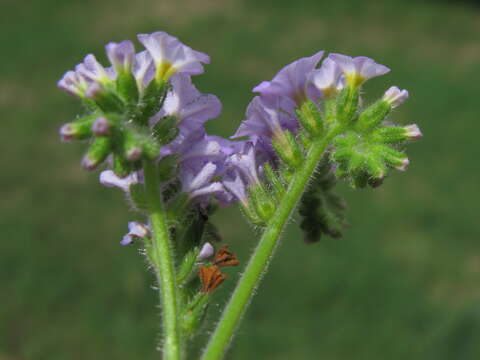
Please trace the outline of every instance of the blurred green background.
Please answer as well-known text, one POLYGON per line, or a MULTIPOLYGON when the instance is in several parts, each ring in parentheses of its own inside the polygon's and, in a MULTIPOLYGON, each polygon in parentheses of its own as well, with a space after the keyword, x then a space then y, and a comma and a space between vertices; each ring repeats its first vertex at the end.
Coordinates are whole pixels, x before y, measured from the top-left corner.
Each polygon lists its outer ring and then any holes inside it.
MULTIPOLYGON (((0 0, 0 44, 1 192, 0 213, 0 360, 38 359, 159 359, 155 346, 158 339, 156 293, 152 290, 153 280, 136 248, 117 245, 131 217, 119 191, 100 187, 97 173, 87 173, 79 167, 83 144, 60 144, 57 133, 60 125, 72 119, 79 108, 78 102, 56 89, 57 80, 90 52, 102 56, 104 43, 134 38, 136 33, 166 30, 194 48, 210 54, 213 60, 205 75, 194 78, 202 91, 218 94, 224 105, 223 115, 209 124, 211 133, 227 136, 237 127, 252 96, 250 89, 295 59, 322 50, 367 56, 391 67, 393 72, 366 85, 368 96, 378 96, 392 84, 409 89, 412 98, 395 112, 395 118, 404 123, 418 123, 426 136, 407 150, 412 162, 407 174, 396 172, 377 190, 354 191, 341 184, 340 189, 349 202, 348 218, 351 226, 342 240, 323 239, 319 244, 304 245, 296 221, 291 223, 269 271, 242 324, 228 359, 286 359, 367 360, 401 359, 472 360, 480 358, 480 250, 478 133, 480 129, 480 7, 473 2, 388 0, 377 1, 201 0, 82 0, 0 0)), ((253 233, 233 207, 215 217, 224 237, 244 262, 256 241, 253 233)), ((218 316, 226 295, 239 275, 235 270, 216 296, 218 305, 209 309, 213 316, 218 316)))

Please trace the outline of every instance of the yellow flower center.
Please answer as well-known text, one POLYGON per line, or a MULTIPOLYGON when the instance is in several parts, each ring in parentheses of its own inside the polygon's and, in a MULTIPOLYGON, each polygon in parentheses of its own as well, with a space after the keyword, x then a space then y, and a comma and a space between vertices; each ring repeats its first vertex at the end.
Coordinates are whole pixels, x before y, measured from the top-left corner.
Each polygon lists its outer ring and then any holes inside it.
POLYGON ((171 64, 167 62, 163 62, 158 65, 157 64, 156 75, 156 79, 159 81, 164 80, 162 81, 167 81, 170 77, 176 73, 177 69, 171 64))

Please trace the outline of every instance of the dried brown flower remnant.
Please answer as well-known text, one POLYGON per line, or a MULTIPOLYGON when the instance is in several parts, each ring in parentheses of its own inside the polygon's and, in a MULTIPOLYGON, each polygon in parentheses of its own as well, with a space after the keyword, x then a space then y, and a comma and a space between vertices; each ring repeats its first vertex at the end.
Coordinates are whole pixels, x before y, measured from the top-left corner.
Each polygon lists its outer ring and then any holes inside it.
POLYGON ((228 245, 223 245, 218 251, 215 255, 214 259, 213 264, 221 267, 224 266, 236 266, 239 264, 239 260, 237 258, 235 254, 228 251, 228 245))
POLYGON ((222 273, 216 265, 207 266, 201 265, 199 267, 199 275, 202 285, 201 291, 205 293, 212 292, 214 290, 226 279, 226 275, 222 273))

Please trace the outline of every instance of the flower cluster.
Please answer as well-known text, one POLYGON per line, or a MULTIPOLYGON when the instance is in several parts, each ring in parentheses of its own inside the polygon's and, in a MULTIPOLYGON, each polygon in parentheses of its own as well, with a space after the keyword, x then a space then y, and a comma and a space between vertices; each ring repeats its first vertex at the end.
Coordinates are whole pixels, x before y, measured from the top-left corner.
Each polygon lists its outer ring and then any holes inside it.
MULTIPOLYGON (((192 337, 201 325, 212 293, 228 277, 221 268, 238 265, 239 261, 226 245, 215 251, 214 242, 222 240, 210 219, 218 204, 225 206, 237 202, 252 225, 266 228, 261 243, 274 244, 296 205, 302 218, 300 223, 306 242, 317 242, 321 236, 340 237, 345 226, 344 201, 333 191, 337 181, 345 178, 353 187, 380 186, 390 169, 406 170, 409 160, 404 151, 406 141, 419 139, 422 135, 417 125, 399 126, 386 117, 409 97, 409 92, 392 85, 376 102, 368 105, 362 97, 362 86, 367 80, 390 72, 388 68, 367 57, 353 57, 333 53, 324 58, 324 50, 297 60, 281 69, 270 81, 263 81, 253 89, 255 95, 248 106, 245 118, 231 139, 206 134, 205 123, 219 116, 222 106, 216 95, 201 93, 192 82, 192 76, 201 74, 210 60, 208 56, 185 45, 176 38, 163 32, 137 35, 145 49, 137 53, 133 43, 127 40, 105 45, 110 66, 105 67, 91 54, 60 80, 58 86, 85 103, 85 114, 60 128, 62 141, 88 140, 88 149, 82 161, 82 166, 91 171, 104 163, 106 168, 99 174, 102 185, 123 189, 133 209, 150 218, 143 222, 128 222, 128 232, 119 243, 126 245, 139 241, 159 283, 172 339, 180 335, 185 339, 192 337), (176 326, 170 327, 172 318, 176 326)), ((263 256, 254 256, 245 274, 245 279, 259 279, 267 263, 263 256)), ((259 245, 260 252, 273 251, 259 245)))
POLYGON ((178 39, 163 32, 158 32, 151 34, 139 34, 138 39, 147 49, 135 54, 134 44, 129 40, 106 44, 106 52, 112 66, 105 68, 91 53, 72 71, 68 71, 58 83, 59 87, 84 101, 89 109, 89 114, 61 127, 60 134, 63 141, 90 139, 90 147, 82 162, 85 168, 92 170, 106 160, 114 170, 106 170, 101 173, 100 180, 106 186, 117 186, 128 192, 131 185, 142 181, 140 160, 145 158, 167 163, 167 159, 175 158, 175 165, 171 168, 178 173, 169 173, 164 177, 170 181, 177 175, 181 182, 181 188, 191 199, 198 198, 202 200, 209 195, 217 193, 222 200, 230 197, 227 193, 222 196, 223 184, 211 180, 221 175, 225 156, 224 151, 229 151, 229 141, 206 135, 204 128, 205 122, 218 116, 221 111, 221 103, 215 95, 200 93, 192 83, 191 76, 203 73, 203 64, 209 63, 209 57, 182 44, 178 39))
POLYGON ((408 98, 408 92, 395 87, 389 88, 381 99, 363 110, 360 105, 360 88, 367 80, 387 73, 390 69, 366 57, 351 57, 339 54, 329 54, 317 68, 325 52, 321 51, 311 56, 299 59, 281 69, 271 81, 263 81, 252 90, 259 94, 253 98, 246 111, 246 117, 232 138, 245 138, 239 151, 230 155, 225 163, 230 170, 223 180, 224 187, 240 202, 246 213, 253 222, 265 223, 272 214, 272 205, 284 192, 292 173, 302 165, 314 139, 331 136, 333 145, 330 149, 332 165, 326 169, 336 168, 337 178, 348 178, 353 186, 363 186, 367 183, 375 187, 383 180, 388 168, 405 170, 409 160, 397 146, 405 141, 418 139, 422 134, 416 125, 398 126, 387 125, 383 122, 390 111, 408 98))
POLYGON ((335 132, 331 156, 338 177, 350 178, 353 185, 377 184, 383 180, 388 167, 404 170, 409 162, 402 152, 391 146, 406 140, 419 138, 421 134, 417 126, 395 127, 381 124, 389 112, 408 98, 408 92, 395 87, 388 89, 380 100, 364 110, 360 109, 360 88, 365 81, 388 72, 388 68, 367 57, 351 57, 339 54, 331 54, 322 60, 323 51, 295 61, 279 71, 271 81, 263 81, 252 90, 259 95, 253 98, 246 111, 246 117, 232 138, 239 141, 232 141, 205 134, 204 122, 219 116, 221 105, 216 96, 199 92, 192 83, 191 76, 202 73, 204 64, 209 62, 209 57, 186 46, 177 39, 163 32, 150 33, 137 36, 146 49, 136 54, 132 41, 107 44, 106 49, 112 67, 104 68, 91 53, 72 71, 67 72, 59 83, 61 88, 83 99, 91 110, 90 114, 63 126, 60 131, 63 140, 93 138, 90 148, 82 162, 87 169, 93 169, 108 158, 114 170, 105 170, 101 175, 101 182, 108 186, 116 185, 128 192, 131 184, 141 182, 142 175, 139 160, 146 158, 156 158, 166 170, 163 180, 167 183, 179 178, 181 192, 205 206, 215 197, 222 205, 238 200, 253 222, 263 222, 271 215, 274 196, 269 196, 271 186, 281 194, 288 183, 288 169, 293 170, 302 164, 311 139, 335 132), (264 177, 275 184, 265 185, 264 177))

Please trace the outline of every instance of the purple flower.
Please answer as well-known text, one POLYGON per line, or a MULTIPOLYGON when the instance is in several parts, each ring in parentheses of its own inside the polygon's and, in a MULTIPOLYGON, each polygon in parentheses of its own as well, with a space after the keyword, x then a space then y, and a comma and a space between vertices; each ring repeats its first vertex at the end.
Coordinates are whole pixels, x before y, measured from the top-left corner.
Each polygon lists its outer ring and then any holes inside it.
POLYGON ((76 66, 76 71, 78 74, 95 83, 102 84, 102 85, 111 82, 116 76, 112 68, 107 69, 102 66, 97 60, 94 55, 90 54, 85 57, 84 62, 76 66))
POLYGON ((152 58, 148 51, 142 51, 135 55, 135 59, 133 69, 133 73, 136 80, 138 88, 141 94, 143 91, 153 78, 155 71, 152 58))
POLYGON ((192 133, 191 133, 184 137, 180 134, 181 141, 171 147, 173 151, 171 152, 178 154, 181 162, 194 162, 201 163, 202 160, 206 160, 210 161, 223 156, 221 146, 217 141, 208 139, 204 133, 203 129, 192 133))
POLYGON ((183 44, 176 38, 161 31, 150 34, 139 34, 138 39, 145 47, 149 52, 152 57, 156 67, 156 71, 155 76, 158 81, 167 81, 170 77, 176 73, 184 73, 188 75, 194 75, 203 73, 203 67, 202 63, 209 63, 210 59, 206 54, 193 50, 189 47, 183 44))
POLYGON ((259 93, 263 97, 267 99, 273 99, 278 96, 285 96, 295 101, 297 105, 300 105, 308 98, 314 101, 319 98, 321 94, 310 81, 310 74, 315 68, 325 52, 321 51, 312 56, 299 59, 281 69, 271 81, 264 81, 255 87, 252 91, 259 93))
POLYGON ((390 69, 383 65, 377 63, 372 59, 367 57, 361 56, 353 58, 345 55, 332 53, 329 56, 341 69, 345 77, 348 84, 355 87, 362 85, 368 79, 388 73, 390 69))
POLYGON ((144 238, 148 236, 150 232, 150 230, 148 226, 147 225, 136 222, 129 222, 128 225, 129 232, 123 237, 120 243, 121 245, 125 246, 130 244, 137 238, 144 238))
POLYGON ((275 136, 280 136, 284 129, 294 132, 298 129, 298 120, 292 115, 295 103, 287 97, 278 97, 269 104, 257 95, 248 106, 246 113, 247 119, 242 123, 232 138, 248 136, 255 144, 260 137, 266 137, 271 138, 275 136))
POLYGON ((236 199, 241 202, 241 203, 246 209, 248 206, 248 201, 246 189, 246 186, 240 175, 236 171, 234 176, 224 178, 222 182, 225 188, 232 194, 233 194, 236 199))
POLYGON ((344 79, 342 75, 342 70, 332 58, 327 57, 322 63, 321 67, 317 70, 313 71, 312 76, 312 81, 314 84, 322 93, 327 98, 335 96, 344 86, 344 79))
POLYGON ((128 192, 131 185, 141 183, 143 180, 141 174, 138 172, 133 172, 126 177, 122 178, 118 177, 112 170, 106 170, 101 172, 100 177, 100 183, 105 186, 110 187, 117 187, 121 189, 126 192, 128 192))
POLYGON ((64 74, 61 80, 56 85, 61 89, 71 94, 72 95, 77 96, 81 98, 85 97, 85 94, 89 84, 84 77, 80 76, 77 72, 73 71, 69 71, 64 74))
POLYGON ((113 42, 106 44, 106 52, 109 59, 114 68, 117 73, 130 72, 131 70, 135 54, 134 44, 129 40, 125 40, 118 43, 113 42))
POLYGON ((184 134, 188 132, 193 132, 197 130, 207 121, 216 117, 220 114, 222 106, 219 100, 215 95, 209 94, 201 94, 192 83, 190 76, 183 74, 177 74, 171 78, 172 89, 168 94, 162 108, 158 114, 151 120, 152 124, 166 116, 174 116, 177 120, 180 131, 184 134))
POLYGON ((409 96, 409 92, 406 90, 401 90, 397 87, 396 86, 392 86, 384 94, 382 99, 388 103, 393 108, 397 107, 398 106, 404 102, 409 96))
POLYGON ((184 171, 181 177, 182 187, 182 191, 189 194, 189 198, 192 199, 197 197, 202 196, 213 194, 224 191, 223 185, 219 182, 212 181, 212 178, 216 175, 217 166, 211 162, 206 163, 197 174, 191 171, 184 171))
POLYGON ((249 185, 253 185, 260 184, 260 180, 259 177, 255 151, 255 146, 251 143, 247 143, 243 152, 234 154, 229 157, 229 163, 243 175, 249 185))

